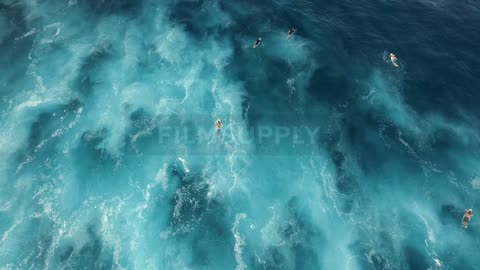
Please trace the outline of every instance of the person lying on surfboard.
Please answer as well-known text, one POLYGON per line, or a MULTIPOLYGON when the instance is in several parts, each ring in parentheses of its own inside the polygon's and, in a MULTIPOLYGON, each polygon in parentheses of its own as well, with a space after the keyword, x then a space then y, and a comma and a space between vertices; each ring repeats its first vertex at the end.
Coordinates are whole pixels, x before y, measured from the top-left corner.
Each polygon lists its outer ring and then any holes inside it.
POLYGON ((215 124, 217 131, 217 136, 221 136, 222 123, 221 119, 217 119, 215 124))
POLYGON ((399 67, 399 65, 397 63, 397 57, 394 55, 396 54, 390 53, 390 59, 392 63, 395 67, 399 67))
POLYGON ((287 33, 289 38, 292 37, 296 30, 295 28, 290 28, 292 29, 289 29, 288 33, 287 33))
POLYGON ((468 226, 472 216, 473 216, 473 210, 471 209, 469 209, 465 211, 463 218, 463 222, 464 228, 468 228, 468 226))
POLYGON ((254 48, 258 47, 261 43, 262 42, 261 38, 258 38, 254 44, 253 47, 254 48))

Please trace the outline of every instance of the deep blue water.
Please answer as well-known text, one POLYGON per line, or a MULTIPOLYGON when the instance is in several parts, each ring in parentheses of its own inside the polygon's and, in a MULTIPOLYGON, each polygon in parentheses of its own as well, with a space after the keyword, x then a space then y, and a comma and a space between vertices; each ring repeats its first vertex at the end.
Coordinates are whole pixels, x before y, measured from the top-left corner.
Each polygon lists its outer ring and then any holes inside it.
POLYGON ((468 230, 460 226, 464 209, 480 209, 480 59, 480 5, 478 1, 430 0, 278 0, 274 1, 154 0, 0 0, 0 269, 448 269, 478 269, 480 264, 480 218, 473 216, 468 230), (223 129, 217 134, 214 125, 216 118, 223 119, 223 129), (398 56, 398 69, 388 60, 390 52, 398 56), (251 48, 258 36, 264 41, 259 48, 251 48), (298 29, 291 39, 285 34, 293 26, 298 29))

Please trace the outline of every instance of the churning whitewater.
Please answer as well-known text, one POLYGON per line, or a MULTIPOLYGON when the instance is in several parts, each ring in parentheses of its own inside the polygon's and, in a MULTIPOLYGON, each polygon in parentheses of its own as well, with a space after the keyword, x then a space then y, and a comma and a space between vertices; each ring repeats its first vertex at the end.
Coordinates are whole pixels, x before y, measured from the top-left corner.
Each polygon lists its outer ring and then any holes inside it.
POLYGON ((474 215, 466 229, 462 225, 464 210, 480 211, 480 93, 478 89, 480 6, 476 1, 393 0, 389 1, 354 0, 238 0, 0 0, 0 269, 302 269, 349 270, 374 269, 475 270, 480 266, 480 218, 474 215))

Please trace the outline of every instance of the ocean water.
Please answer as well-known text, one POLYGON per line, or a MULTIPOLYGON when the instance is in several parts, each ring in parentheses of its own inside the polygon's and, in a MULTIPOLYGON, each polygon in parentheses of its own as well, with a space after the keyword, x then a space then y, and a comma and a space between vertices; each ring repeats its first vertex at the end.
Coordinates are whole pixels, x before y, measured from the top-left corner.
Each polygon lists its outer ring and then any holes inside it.
POLYGON ((480 269, 480 218, 474 216, 468 229, 460 226, 464 209, 480 210, 480 31, 480 2, 471 0, 240 0, 0 0, 0 269, 346 269, 473 269, 480 269), (390 52, 398 56, 398 69, 389 62, 390 52), (223 129, 215 132, 215 119, 222 119, 223 129), (256 50, 251 46, 259 36, 264 41, 256 50), (286 33, 291 26, 298 29, 290 39, 286 33))

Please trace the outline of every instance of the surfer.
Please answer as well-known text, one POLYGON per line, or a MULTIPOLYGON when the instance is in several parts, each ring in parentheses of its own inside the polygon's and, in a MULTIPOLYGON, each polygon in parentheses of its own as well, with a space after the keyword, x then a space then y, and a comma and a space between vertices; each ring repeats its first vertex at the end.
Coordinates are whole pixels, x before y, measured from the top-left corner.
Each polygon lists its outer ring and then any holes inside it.
POLYGON ((221 119, 217 119, 215 124, 217 131, 217 135, 220 136, 221 134, 222 123, 221 119))
POLYGON ((256 48, 261 44, 262 40, 261 38, 257 38, 256 42, 254 43, 253 48, 256 48))
POLYGON ((395 67, 399 67, 399 65, 397 63, 397 57, 394 55, 396 54, 390 53, 390 59, 392 63, 395 67))
POLYGON ((469 223, 471 218, 473 215, 473 210, 471 209, 469 209, 465 211, 463 218, 463 222, 464 228, 468 228, 469 223))
POLYGON ((291 28, 290 30, 289 28, 288 35, 289 38, 292 37, 296 30, 295 28, 291 28))

